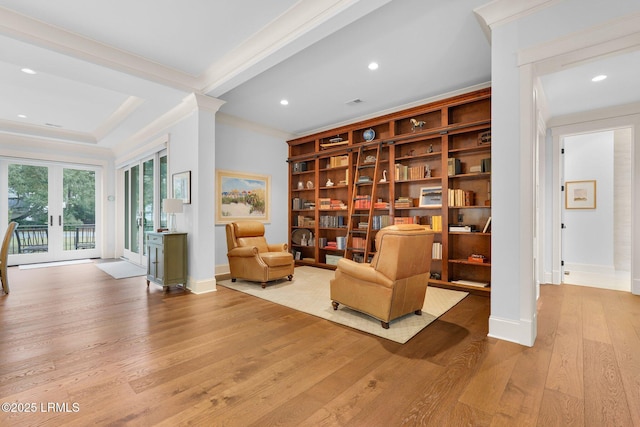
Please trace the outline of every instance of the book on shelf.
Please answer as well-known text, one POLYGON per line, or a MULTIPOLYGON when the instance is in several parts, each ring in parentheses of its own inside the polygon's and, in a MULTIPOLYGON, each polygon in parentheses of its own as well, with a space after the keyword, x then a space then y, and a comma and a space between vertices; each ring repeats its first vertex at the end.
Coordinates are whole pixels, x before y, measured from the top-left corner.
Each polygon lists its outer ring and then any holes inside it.
POLYGON ((328 167, 328 168, 332 168, 344 166, 348 166, 348 164, 349 160, 348 155, 341 155, 339 156, 333 156, 329 158, 328 167))
POLYGON ((484 227, 482 231, 484 233, 490 232, 491 222, 492 217, 489 217, 486 222, 484 227))
POLYGON ((451 176, 456 175, 461 173, 461 164, 460 159, 454 158, 450 158, 449 157, 447 167, 448 165, 448 176, 451 176))
POLYGON ((412 217, 394 217, 394 225, 403 224, 414 224, 414 218, 412 217))
POLYGON ((450 225, 449 226, 449 231, 452 232, 472 232, 476 231, 476 229, 474 225, 453 224, 452 224, 450 225))
POLYGON ((433 215, 431 218, 431 227, 433 231, 442 231, 442 216, 440 215, 433 215))
POLYGON ((438 242, 434 242, 432 246, 432 259, 436 259, 441 260, 442 258, 442 243, 438 242))
POLYGON ((448 206, 452 207, 471 206, 475 206, 475 194, 473 191, 469 191, 460 189, 448 189, 448 206))
POLYGON ((481 168, 481 172, 491 172, 491 158, 486 158, 481 160, 481 165, 480 163, 481 168))
POLYGON ((409 207, 413 207, 414 205, 413 199, 408 197, 402 196, 401 196, 396 199, 394 203, 394 207, 398 208, 409 207))
POLYGON ((481 282, 466 280, 454 280, 450 283, 465 285, 465 286, 482 287, 482 288, 487 287, 490 285, 489 283, 481 282))

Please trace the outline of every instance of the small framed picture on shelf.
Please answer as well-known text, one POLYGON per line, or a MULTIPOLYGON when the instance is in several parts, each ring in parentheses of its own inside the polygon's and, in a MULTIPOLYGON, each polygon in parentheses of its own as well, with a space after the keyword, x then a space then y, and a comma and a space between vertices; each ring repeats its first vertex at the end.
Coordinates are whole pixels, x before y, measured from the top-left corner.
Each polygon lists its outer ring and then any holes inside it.
POLYGON ((586 180, 584 181, 569 181, 565 183, 565 209, 596 209, 596 180, 586 180))
POLYGON ((420 189, 419 207, 442 207, 442 187, 424 187, 420 189))

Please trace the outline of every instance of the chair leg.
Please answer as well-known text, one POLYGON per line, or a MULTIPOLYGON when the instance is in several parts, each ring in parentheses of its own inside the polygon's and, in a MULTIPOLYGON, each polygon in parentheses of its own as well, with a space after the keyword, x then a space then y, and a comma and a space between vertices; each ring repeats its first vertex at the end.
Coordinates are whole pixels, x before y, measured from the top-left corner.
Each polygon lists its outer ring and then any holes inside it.
POLYGON ((236 282, 236 278, 231 278, 232 283, 233 282, 236 282))
POLYGON ((0 281, 2 285, 2 288, 5 294, 9 294, 9 286, 8 282, 6 266, 3 264, 0 268, 0 281))
POLYGON ((335 301, 332 301, 332 305, 334 310, 337 310, 339 305, 339 303, 335 301))
POLYGON ((289 275, 287 276, 288 280, 288 281, 292 281, 292 279, 293 275, 289 275))
POLYGON ((263 289, 266 288, 266 282, 261 282, 261 285, 263 289))
POLYGON ((422 311, 421 310, 417 310, 414 312, 416 315, 420 315, 418 316, 422 315, 422 311))
POLYGON ((389 323, 387 322, 381 321, 381 326, 385 329, 389 329, 389 323))

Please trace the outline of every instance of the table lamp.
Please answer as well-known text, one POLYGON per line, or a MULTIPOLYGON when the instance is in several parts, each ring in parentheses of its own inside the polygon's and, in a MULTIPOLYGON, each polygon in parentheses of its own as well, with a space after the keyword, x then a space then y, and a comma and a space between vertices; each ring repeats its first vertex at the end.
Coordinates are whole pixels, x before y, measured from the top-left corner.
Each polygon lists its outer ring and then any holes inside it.
POLYGON ((177 228, 176 217, 176 213, 183 213, 183 199, 163 199, 163 208, 164 212, 168 214, 168 223, 170 232, 176 232, 177 228))

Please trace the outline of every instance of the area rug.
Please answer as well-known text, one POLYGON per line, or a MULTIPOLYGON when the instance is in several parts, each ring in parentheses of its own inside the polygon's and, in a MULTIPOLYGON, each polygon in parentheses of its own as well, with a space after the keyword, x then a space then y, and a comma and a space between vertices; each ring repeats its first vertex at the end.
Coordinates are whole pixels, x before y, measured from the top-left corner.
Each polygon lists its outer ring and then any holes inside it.
POLYGON ((29 264, 19 265, 19 269, 23 270, 26 269, 30 269, 43 268, 60 266, 80 264, 93 262, 89 259, 81 259, 79 260, 72 260, 66 261, 50 262, 33 264, 29 264))
POLYGON ((146 269, 127 261, 115 261, 111 262, 103 262, 94 264, 99 268, 116 279, 119 279, 146 275, 146 269))
POLYGON ((239 279, 234 283, 229 280, 219 281, 218 285, 239 291, 282 305, 310 314, 399 343, 405 343, 423 329, 466 297, 469 293, 432 287, 428 287, 422 316, 418 316, 412 313, 390 322, 390 329, 385 329, 381 327, 380 321, 341 305, 336 312, 331 306, 329 282, 334 276, 334 271, 330 270, 305 266, 295 268, 293 281, 282 280, 268 283, 266 288, 262 289, 259 283, 246 281, 239 279))

